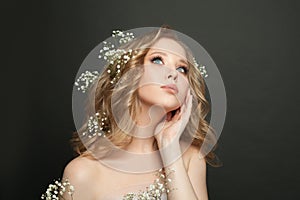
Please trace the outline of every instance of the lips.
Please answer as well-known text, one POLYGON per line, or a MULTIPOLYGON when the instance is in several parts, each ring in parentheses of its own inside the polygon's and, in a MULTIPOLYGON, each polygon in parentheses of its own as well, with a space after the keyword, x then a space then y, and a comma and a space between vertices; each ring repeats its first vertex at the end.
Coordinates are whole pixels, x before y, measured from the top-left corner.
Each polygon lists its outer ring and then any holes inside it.
POLYGON ((174 84, 170 84, 166 85, 160 87, 164 89, 165 89, 175 94, 179 93, 178 92, 178 89, 176 85, 174 84))

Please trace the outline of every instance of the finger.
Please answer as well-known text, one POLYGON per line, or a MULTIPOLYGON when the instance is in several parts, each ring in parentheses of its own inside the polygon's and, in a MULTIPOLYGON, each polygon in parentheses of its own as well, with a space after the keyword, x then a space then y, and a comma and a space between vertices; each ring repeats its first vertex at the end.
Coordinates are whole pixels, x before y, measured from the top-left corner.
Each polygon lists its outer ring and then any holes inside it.
POLYGON ((185 120, 189 118, 191 113, 192 103, 192 95, 188 95, 187 98, 187 102, 184 106, 184 111, 182 115, 182 116, 185 120))
POLYGON ((186 110, 185 115, 186 120, 188 120, 189 116, 190 118, 192 107, 192 95, 189 96, 189 101, 188 101, 186 110))
POLYGON ((181 116, 184 112, 186 108, 186 106, 187 105, 183 104, 182 105, 180 108, 180 113, 179 113, 181 116))
POLYGON ((190 89, 188 89, 187 94, 185 100, 185 102, 187 105, 191 94, 190 93, 190 89))
POLYGON ((184 115, 184 114, 187 110, 187 108, 189 100, 189 95, 187 95, 184 102, 181 107, 180 110, 180 116, 184 115))

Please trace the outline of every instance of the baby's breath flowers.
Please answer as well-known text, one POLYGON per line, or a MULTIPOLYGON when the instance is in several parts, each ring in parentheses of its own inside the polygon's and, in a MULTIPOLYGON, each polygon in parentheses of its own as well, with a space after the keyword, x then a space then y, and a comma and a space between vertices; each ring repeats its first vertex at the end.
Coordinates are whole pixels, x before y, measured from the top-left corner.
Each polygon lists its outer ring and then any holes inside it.
POLYGON ((66 191, 70 196, 72 200, 73 200, 74 187, 71 185, 68 179, 66 179, 62 182, 58 181, 59 180, 54 180, 54 184, 49 184, 49 185, 45 193, 43 195, 42 193, 41 199, 50 200, 64 200, 63 195, 66 191))

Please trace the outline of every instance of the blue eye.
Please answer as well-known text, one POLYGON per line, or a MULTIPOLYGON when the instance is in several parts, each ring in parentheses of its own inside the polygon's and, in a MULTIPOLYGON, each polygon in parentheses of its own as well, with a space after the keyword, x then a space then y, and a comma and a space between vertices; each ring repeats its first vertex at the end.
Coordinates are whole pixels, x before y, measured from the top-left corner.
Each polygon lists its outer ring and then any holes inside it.
POLYGON ((189 70, 188 71, 187 67, 183 66, 179 67, 178 66, 177 71, 179 71, 180 73, 187 74, 189 70))
MULTIPOLYGON (((162 65, 164 64, 163 59, 162 57, 158 56, 157 56, 153 58, 152 57, 151 62, 155 64, 162 65)), ((176 70, 181 73, 185 75, 187 75, 189 70, 188 69, 186 66, 181 66, 176 69, 176 70)))
POLYGON ((155 64, 160 64, 160 65, 164 64, 161 57, 155 57, 151 59, 151 62, 155 64))

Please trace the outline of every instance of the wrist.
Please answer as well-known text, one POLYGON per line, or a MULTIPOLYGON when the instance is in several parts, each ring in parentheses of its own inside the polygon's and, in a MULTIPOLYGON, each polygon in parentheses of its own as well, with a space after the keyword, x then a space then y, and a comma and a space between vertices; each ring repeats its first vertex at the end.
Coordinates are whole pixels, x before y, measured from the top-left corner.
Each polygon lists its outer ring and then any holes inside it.
POLYGON ((179 140, 175 139, 168 140, 166 139, 160 139, 162 140, 157 140, 157 144, 159 149, 168 148, 174 148, 174 149, 179 147, 180 145, 180 144, 179 140))
POLYGON ((164 166, 167 166, 171 164, 176 161, 176 160, 182 156, 182 153, 181 148, 179 142, 177 143, 172 143, 162 148, 160 146, 159 149, 160 153, 164 166))

